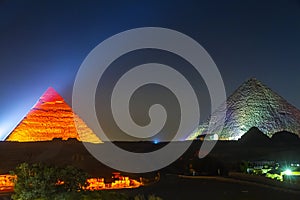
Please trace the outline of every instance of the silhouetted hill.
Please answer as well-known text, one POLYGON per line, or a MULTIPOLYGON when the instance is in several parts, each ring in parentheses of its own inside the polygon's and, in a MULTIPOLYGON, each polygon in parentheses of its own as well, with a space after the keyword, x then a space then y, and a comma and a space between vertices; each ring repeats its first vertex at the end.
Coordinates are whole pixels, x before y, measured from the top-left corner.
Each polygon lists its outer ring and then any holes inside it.
POLYGON ((279 144, 289 145, 291 144, 300 143, 300 139, 299 138, 296 134, 286 131, 281 131, 276 133, 272 136, 271 141, 272 139, 272 143, 279 144))
POLYGON ((252 127, 244 134, 238 142, 241 144, 247 145, 266 145, 270 144, 270 138, 261 131, 256 127, 252 127))

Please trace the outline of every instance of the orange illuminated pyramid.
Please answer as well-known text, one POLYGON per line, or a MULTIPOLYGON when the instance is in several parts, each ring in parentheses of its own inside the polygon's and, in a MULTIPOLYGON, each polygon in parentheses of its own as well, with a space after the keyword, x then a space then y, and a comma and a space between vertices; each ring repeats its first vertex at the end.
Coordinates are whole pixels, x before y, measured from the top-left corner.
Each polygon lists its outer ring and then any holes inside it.
POLYGON ((50 141, 56 138, 61 138, 62 140, 66 140, 70 138, 75 138, 80 141, 94 143, 101 143, 101 141, 85 123, 82 119, 73 112, 72 109, 64 100, 54 89, 50 87, 40 98, 36 104, 29 112, 24 118, 17 126, 8 136, 5 140, 8 141, 29 142, 44 141, 50 141))

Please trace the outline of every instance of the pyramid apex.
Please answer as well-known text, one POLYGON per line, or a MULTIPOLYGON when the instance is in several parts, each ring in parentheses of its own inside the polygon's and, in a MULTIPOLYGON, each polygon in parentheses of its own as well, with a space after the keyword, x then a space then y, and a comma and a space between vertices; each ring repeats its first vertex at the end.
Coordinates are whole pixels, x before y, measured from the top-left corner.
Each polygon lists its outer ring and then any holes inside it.
POLYGON ((267 86, 261 82, 261 81, 254 77, 251 77, 251 78, 245 81, 238 89, 245 88, 253 88, 260 87, 267 88, 267 86))
POLYGON ((252 77, 247 80, 251 81, 257 81, 259 80, 255 77, 252 77))
POLYGON ((247 82, 250 83, 248 82, 253 83, 261 83, 261 81, 254 77, 249 78, 246 82, 247 82))
POLYGON ((64 100, 60 94, 52 87, 48 87, 47 89, 40 98, 39 101, 40 103, 53 102, 64 102, 64 100))
POLYGON ((57 91, 51 86, 49 86, 46 91, 57 91))
POLYGON ((45 95, 45 93, 49 93, 56 94, 54 93, 58 94, 58 93, 53 87, 49 86, 44 93, 45 95))

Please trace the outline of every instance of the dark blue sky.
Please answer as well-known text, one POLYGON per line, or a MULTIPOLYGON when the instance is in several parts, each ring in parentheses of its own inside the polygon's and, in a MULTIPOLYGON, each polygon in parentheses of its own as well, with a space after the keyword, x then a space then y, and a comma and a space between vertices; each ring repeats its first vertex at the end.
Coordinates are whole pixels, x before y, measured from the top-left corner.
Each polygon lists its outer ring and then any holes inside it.
POLYGON ((300 95, 299 91, 300 81, 300 2, 295 0, 285 1, 181 1, 60 1, 12 1, 0 0, 0 89, 1 93, 0 104, 0 138, 5 136, 28 111, 48 86, 53 86, 70 104, 73 83, 76 73, 87 54, 97 45, 108 37, 125 30, 139 27, 154 26, 169 28, 182 32, 198 41, 208 52, 216 63, 223 77, 228 95, 249 77, 256 77, 300 109, 300 95))

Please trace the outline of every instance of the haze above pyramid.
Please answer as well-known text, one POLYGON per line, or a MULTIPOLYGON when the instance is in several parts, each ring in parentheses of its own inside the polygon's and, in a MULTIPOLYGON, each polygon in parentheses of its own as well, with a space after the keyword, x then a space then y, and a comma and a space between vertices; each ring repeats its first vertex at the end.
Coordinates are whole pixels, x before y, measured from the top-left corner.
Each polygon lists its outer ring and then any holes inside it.
MULTIPOLYGON (((210 138, 216 138, 216 134, 220 140, 237 140, 251 128, 256 127, 271 138, 274 133, 281 131, 288 131, 297 134, 299 137, 300 125, 300 112, 297 108, 290 104, 283 98, 274 92, 255 78, 251 78, 242 84, 226 101, 227 107, 224 128, 220 130, 212 126, 212 131, 208 132, 208 121, 200 125, 187 139, 196 139, 199 135, 207 134, 211 136, 210 138)), ((211 115, 211 119, 219 119, 219 115, 222 113, 222 109, 218 109, 211 115)), ((216 121, 211 123, 216 124, 216 121)))
POLYGON ((101 141, 85 123, 82 119, 73 112, 72 109, 56 91, 51 87, 49 87, 44 94, 40 97, 38 101, 35 105, 16 127, 7 137, 5 141, 31 142, 42 141, 50 141, 56 138, 61 138, 62 140, 66 140, 71 138, 75 138, 80 141, 94 143, 101 143, 101 141))

